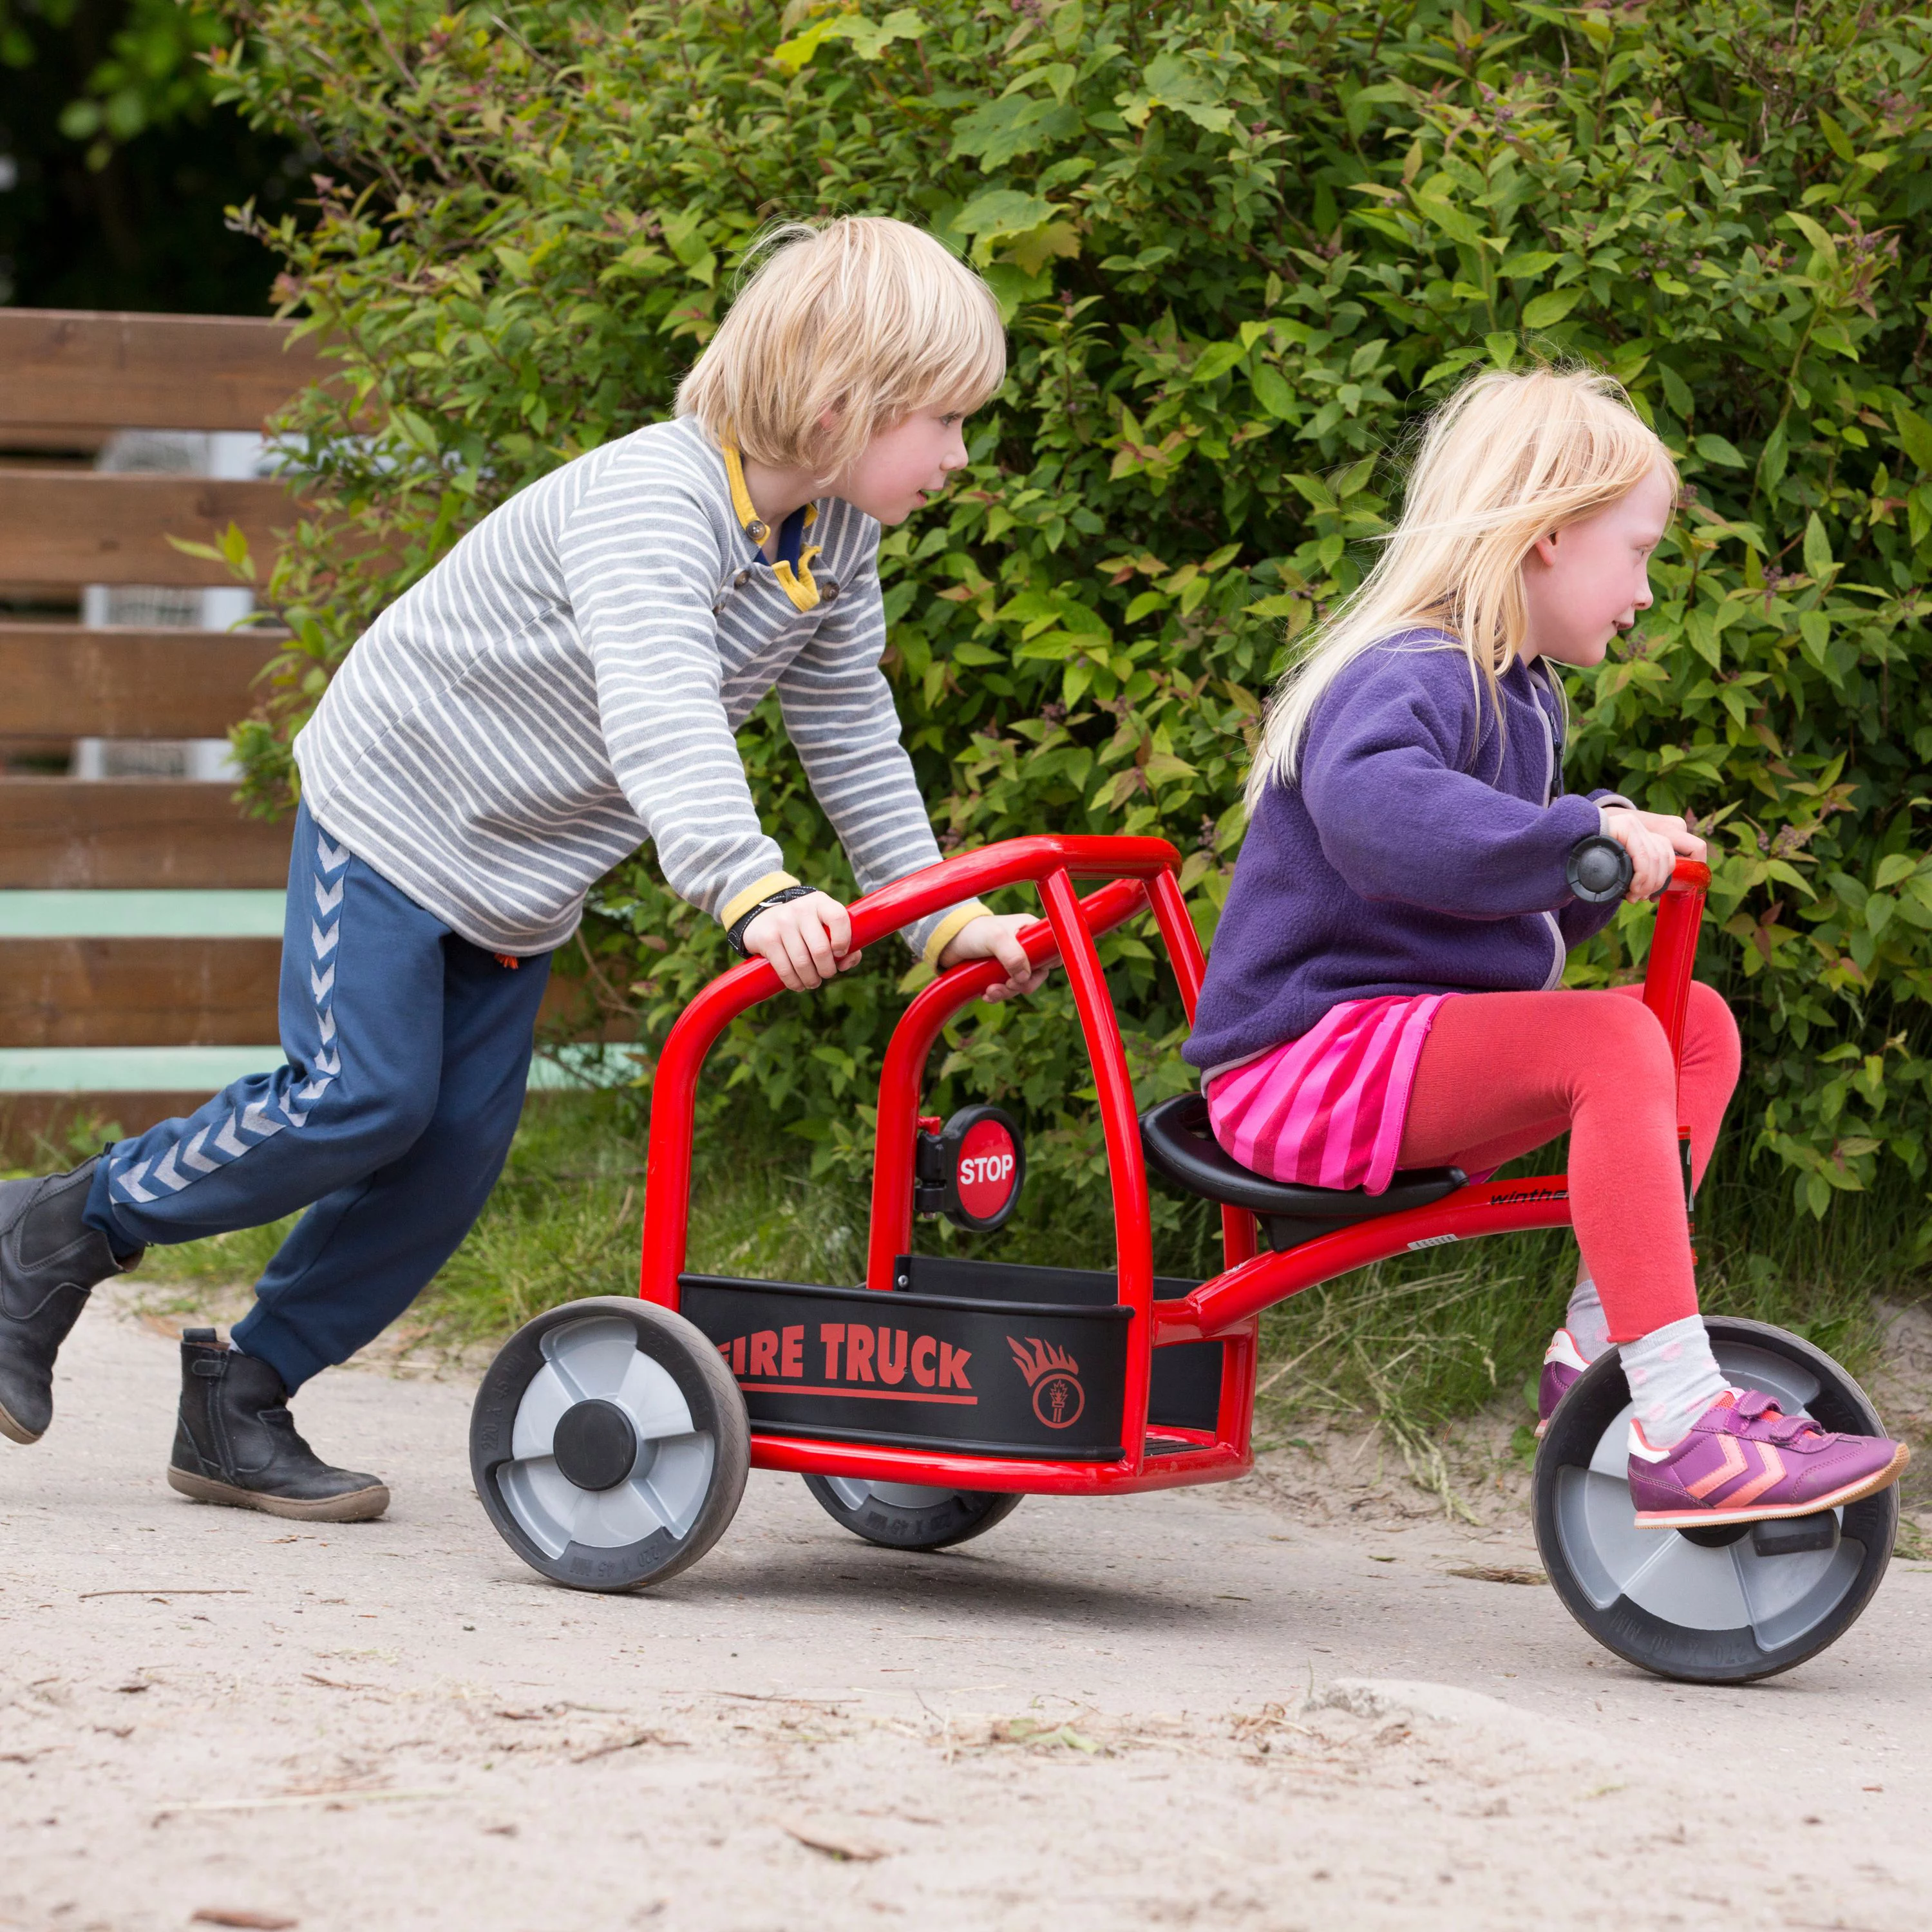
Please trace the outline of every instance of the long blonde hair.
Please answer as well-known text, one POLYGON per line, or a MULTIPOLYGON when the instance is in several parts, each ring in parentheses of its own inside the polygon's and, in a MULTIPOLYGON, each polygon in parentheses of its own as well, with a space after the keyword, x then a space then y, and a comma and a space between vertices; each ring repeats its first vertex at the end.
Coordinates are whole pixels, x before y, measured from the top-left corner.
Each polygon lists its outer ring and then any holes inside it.
POLYGON ((872 435, 937 403, 968 412, 984 404, 1004 381, 1006 349, 996 298, 982 279, 925 230, 885 217, 843 217, 821 222, 778 224, 760 238, 751 254, 758 265, 676 393, 676 413, 696 416, 713 443, 734 445, 744 457, 778 469, 808 468, 828 482, 858 456, 872 435))
POLYGON ((1252 812, 1272 782, 1293 782, 1310 717, 1338 675, 1363 652, 1405 629, 1426 627, 1445 633, 1468 657, 1472 675, 1502 716, 1498 680, 1518 658, 1527 623, 1520 568, 1536 540, 1621 498, 1654 471, 1676 476, 1665 446, 1636 414, 1621 384, 1601 373, 1541 368, 1520 374, 1492 370, 1464 384, 1430 419, 1409 478, 1402 515, 1372 568, 1358 590, 1311 634, 1269 700, 1260 751, 1247 782, 1246 804, 1252 812))

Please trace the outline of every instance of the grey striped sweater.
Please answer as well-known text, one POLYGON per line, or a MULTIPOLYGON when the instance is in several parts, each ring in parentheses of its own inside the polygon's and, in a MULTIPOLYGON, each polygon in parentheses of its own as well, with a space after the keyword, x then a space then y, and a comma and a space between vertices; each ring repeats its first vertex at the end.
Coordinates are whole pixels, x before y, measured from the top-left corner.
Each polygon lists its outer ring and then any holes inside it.
MULTIPOLYGON (((842 500, 821 500, 808 536, 823 549, 814 568, 824 602, 801 613, 740 525, 722 457, 691 418, 651 425, 589 453, 520 492, 484 518, 358 639, 294 747, 306 803, 328 832, 465 938, 490 950, 519 956, 552 950, 575 930, 587 888, 648 838, 673 890, 725 923, 793 878, 760 823, 733 734, 775 685, 788 731, 865 892, 937 860, 938 852, 879 662, 885 638, 874 522, 842 500)), ((934 957, 977 905, 921 921, 905 936, 934 957)))

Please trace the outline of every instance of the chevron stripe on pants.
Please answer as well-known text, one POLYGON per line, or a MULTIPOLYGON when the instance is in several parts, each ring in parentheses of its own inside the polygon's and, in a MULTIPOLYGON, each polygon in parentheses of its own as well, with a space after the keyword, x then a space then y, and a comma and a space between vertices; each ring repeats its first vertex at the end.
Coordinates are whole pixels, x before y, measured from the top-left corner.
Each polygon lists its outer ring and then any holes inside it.
POLYGON ((296 820, 280 982, 279 1027, 286 1064, 237 1081, 185 1119, 172 1119, 112 1147, 97 1170, 86 1217, 119 1246, 176 1244, 268 1222, 307 1208, 258 1283, 256 1306, 232 1331, 237 1346, 274 1366, 290 1390, 355 1353, 407 1307, 460 1244, 482 1209, 506 1158, 524 1099, 535 1022, 548 974, 548 955, 526 957, 514 970, 454 932, 322 832, 302 807, 296 820))

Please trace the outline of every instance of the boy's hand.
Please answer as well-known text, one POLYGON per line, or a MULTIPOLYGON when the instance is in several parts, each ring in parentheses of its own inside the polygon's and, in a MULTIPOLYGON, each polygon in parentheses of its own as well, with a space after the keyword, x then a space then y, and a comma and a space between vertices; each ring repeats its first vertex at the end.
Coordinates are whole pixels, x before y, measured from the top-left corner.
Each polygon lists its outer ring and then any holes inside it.
POLYGON ((1706 856, 1706 842, 1690 831, 1683 817, 1609 806, 1602 812, 1605 832, 1624 848, 1633 862, 1634 878, 1626 895, 1627 902, 1638 903, 1654 897, 1668 885, 1678 856, 1701 861, 1706 856))
POLYGON ((989 987, 982 997, 990 1004, 1036 991, 1048 976, 1048 968, 1034 968, 1016 936, 1022 928, 1038 922, 1031 914, 987 915, 970 920, 944 949, 938 963, 944 970, 972 959, 995 958, 1007 970, 1007 980, 989 987))
POLYGON ((772 964, 786 988, 795 992, 815 989, 829 979, 856 967, 862 961, 862 951, 852 950, 851 922, 845 908, 826 893, 816 892, 766 909, 751 922, 741 936, 747 953, 764 957, 772 964))

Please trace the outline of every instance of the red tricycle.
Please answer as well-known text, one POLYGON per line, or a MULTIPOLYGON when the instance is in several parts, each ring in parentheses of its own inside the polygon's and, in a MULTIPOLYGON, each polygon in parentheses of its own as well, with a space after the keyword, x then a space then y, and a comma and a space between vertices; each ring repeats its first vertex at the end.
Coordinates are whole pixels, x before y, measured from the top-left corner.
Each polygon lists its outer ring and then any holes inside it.
MULTIPOLYGON (((700 1276, 685 1269, 697 1076, 727 1024, 781 988, 767 962, 748 961, 712 981, 679 1018, 655 1072, 639 1298, 597 1297, 557 1306, 530 1322, 501 1349, 477 1395, 470 1442, 477 1493, 504 1540, 542 1575, 576 1588, 618 1592, 665 1580, 699 1559, 738 1508, 749 1466, 796 1472, 838 1522, 875 1544, 930 1551, 988 1531, 1029 1494, 1102 1495, 1230 1480, 1250 1468, 1260 1315, 1300 1290, 1401 1253, 1486 1236, 1570 1225, 1564 1175, 1472 1184, 1456 1168, 1401 1173, 1382 1196, 1277 1184, 1236 1165, 1211 1138, 1198 1092, 1165 1101, 1139 1117, 1095 938, 1150 909, 1191 1019, 1204 966, 1169 843, 1150 838, 1040 836, 990 845, 899 880, 850 908, 854 944, 869 946, 922 916, 1006 885, 1035 885, 1046 916, 1022 935, 1030 958, 1065 968, 1094 1071, 1114 1197, 1115 1268, 1094 1271, 915 1253, 914 1214, 942 1212, 968 1228, 998 1227, 1018 1198, 1025 1164, 1019 1126, 996 1107, 969 1106, 944 1124, 920 1114, 928 1054, 943 1028, 1003 974, 992 962, 954 968, 913 998, 891 1036, 880 1078, 866 1280, 850 1287, 700 1276), (1148 1204, 1149 1172, 1221 1205, 1225 1268, 1204 1282, 1156 1276, 1148 1204)), ((1642 1668, 1689 1682, 1739 1682, 1782 1671, 1824 1649, 1856 1620, 1884 1574, 1898 1524, 1895 1490, 1796 1521, 1679 1532, 1638 1528, 1623 1473, 1630 1397, 1613 1350, 1568 1394, 1536 1457, 1534 1526, 1551 1584, 1592 1636, 1642 1668)), ((1802 1338, 1760 1323, 1713 1318, 1708 1327, 1726 1374, 1832 1430, 1881 1432, 1872 1405, 1840 1366, 1802 1338)), ((1658 908, 1644 994, 1678 1052, 1708 872, 1682 861, 1658 908)))

